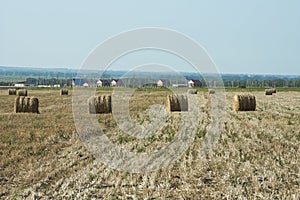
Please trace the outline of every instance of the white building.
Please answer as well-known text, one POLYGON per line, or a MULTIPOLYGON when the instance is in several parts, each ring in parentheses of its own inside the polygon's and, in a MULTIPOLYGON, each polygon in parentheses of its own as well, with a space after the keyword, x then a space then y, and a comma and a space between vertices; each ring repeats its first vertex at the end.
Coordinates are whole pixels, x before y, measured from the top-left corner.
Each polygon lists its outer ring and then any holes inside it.
POLYGON ((157 83, 157 87, 163 87, 163 81, 161 80, 160 79, 157 83))
POLYGON ((117 83, 114 79, 111 83, 111 86, 114 87, 118 84, 117 83))
POLYGON ((89 84, 85 82, 83 85, 85 87, 89 87, 89 84))
POLYGON ((97 83, 97 87, 102 87, 103 85, 101 80, 98 80, 97 83))
POLYGON ((25 84, 23 83, 17 83, 13 86, 18 87, 25 87, 25 84))
POLYGON ((15 87, 34 87, 35 85, 35 83, 27 82, 23 81, 25 82, 19 82, 15 83, 15 87))
POLYGON ((188 87, 190 88, 194 87, 194 83, 191 79, 188 83, 188 87))

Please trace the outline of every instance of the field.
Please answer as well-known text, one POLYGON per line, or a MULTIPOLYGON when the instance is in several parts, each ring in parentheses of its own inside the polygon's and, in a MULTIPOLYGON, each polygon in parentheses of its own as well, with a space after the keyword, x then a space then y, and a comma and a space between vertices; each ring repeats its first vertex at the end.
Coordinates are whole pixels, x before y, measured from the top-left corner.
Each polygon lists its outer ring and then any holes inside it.
MULTIPOLYGON (((224 128, 216 145, 210 155, 200 160, 199 155, 210 119, 210 97, 205 89, 197 93, 200 103, 199 124, 195 138, 191 146, 183 153, 179 159, 167 167, 154 172, 144 173, 131 173, 112 169, 96 161, 83 144, 79 138, 74 123, 72 109, 72 91, 70 96, 60 96, 57 89, 33 89, 28 91, 29 95, 39 98, 40 104, 40 114, 17 114, 13 113, 14 96, 7 96, 7 90, 0 90, 0 199, 93 199, 243 199, 300 199, 300 91, 294 91, 280 90, 272 96, 265 96, 263 90, 248 90, 257 98, 257 107, 255 112, 232 112, 231 103, 234 95, 244 90, 228 90, 226 97, 226 116, 224 128)), ((138 139, 121 132, 111 114, 97 115, 99 124, 111 141, 127 150, 139 153, 150 152, 163 147, 174 139, 174 135, 178 129, 179 113, 172 113, 168 118, 166 126, 158 136, 142 139, 138 139)), ((135 92, 130 103, 130 115, 136 122, 142 124, 150 121, 147 111, 152 104, 164 104, 166 97, 171 91, 163 90, 139 90, 135 92)), ((111 90, 106 89, 96 91, 100 94, 110 94, 111 90)))

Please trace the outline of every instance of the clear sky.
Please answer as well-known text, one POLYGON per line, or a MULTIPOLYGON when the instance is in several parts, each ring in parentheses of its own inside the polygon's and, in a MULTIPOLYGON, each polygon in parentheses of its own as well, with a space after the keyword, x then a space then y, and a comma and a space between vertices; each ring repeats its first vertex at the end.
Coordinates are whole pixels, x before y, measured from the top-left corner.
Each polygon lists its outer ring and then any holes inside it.
POLYGON ((217 0, 199 1, 165 0, 161 1, 155 0, 148 1, 138 0, 114 1, 116 0, 105 1, 53 0, 49 1, 31 0, 0 0, 0 66, 64 67, 78 68, 91 51, 99 44, 111 36, 127 30, 142 27, 162 27, 176 30, 193 38, 204 47, 215 62, 220 71, 224 73, 248 73, 271 74, 283 74, 300 75, 300 1, 296 0, 254 0, 250 1, 234 0, 221 1, 217 0))

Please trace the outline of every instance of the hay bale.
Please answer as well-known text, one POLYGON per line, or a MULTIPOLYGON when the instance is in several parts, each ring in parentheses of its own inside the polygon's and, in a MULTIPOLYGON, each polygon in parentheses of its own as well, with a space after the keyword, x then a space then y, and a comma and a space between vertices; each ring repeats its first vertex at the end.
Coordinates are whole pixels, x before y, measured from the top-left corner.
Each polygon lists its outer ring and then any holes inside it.
POLYGON ((215 90, 211 89, 209 90, 209 94, 215 94, 215 90))
POLYGON ((265 91, 265 95, 272 95, 273 93, 274 92, 270 89, 266 89, 265 91))
POLYGON ((188 92, 188 94, 197 94, 197 90, 195 89, 189 89, 188 92))
POLYGON ((16 113, 35 113, 39 114, 39 109, 38 111, 39 104, 39 100, 37 98, 31 97, 19 96, 15 98, 14 111, 16 113))
POLYGON ((277 93, 277 92, 276 88, 272 88, 269 90, 273 93, 277 93))
POLYGON ((179 111, 177 112, 184 111, 188 111, 188 100, 187 96, 183 94, 178 94, 180 95, 169 95, 167 98, 167 108, 169 112, 174 112, 179 111))
POLYGON ((89 113, 92 114, 98 114, 107 113, 111 113, 112 111, 111 95, 103 95, 101 96, 95 96, 88 99, 89 109, 89 113))
POLYGON ((18 90, 17 93, 18 96, 27 96, 28 95, 27 90, 28 89, 24 89, 22 90, 18 90))
POLYGON ((277 88, 269 88, 271 89, 266 89, 265 91, 265 95, 272 95, 272 94, 277 92, 276 89, 277 88))
POLYGON ((16 93, 16 89, 8 89, 8 94, 11 95, 16 95, 17 91, 16 93))
POLYGON ((254 95, 246 94, 242 94, 244 95, 236 95, 234 96, 233 107, 235 111, 255 111, 256 109, 256 99, 254 95))
POLYGON ((68 90, 66 89, 61 89, 60 92, 61 97, 63 95, 68 95, 68 90))

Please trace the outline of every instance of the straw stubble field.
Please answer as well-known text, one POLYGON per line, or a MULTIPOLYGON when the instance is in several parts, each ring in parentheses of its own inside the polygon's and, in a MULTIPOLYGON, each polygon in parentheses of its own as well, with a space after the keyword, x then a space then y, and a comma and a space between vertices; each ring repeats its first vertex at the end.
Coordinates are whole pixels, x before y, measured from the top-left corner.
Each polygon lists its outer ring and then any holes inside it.
MULTIPOLYGON (((39 98, 39 108, 40 114, 24 113, 13 114, 14 96, 8 95, 7 91, 1 90, 0 97, 0 199, 37 198, 41 197, 56 198, 61 197, 72 199, 76 198, 81 199, 99 198, 110 199, 137 199, 154 198, 197 199, 209 198, 216 199, 225 198, 234 199, 240 197, 264 199, 299 199, 300 177, 299 173, 300 163, 300 92, 280 92, 271 96, 265 96, 264 92, 251 92, 256 96, 257 104, 256 112, 236 112, 232 110, 231 103, 236 92, 227 93, 226 119, 223 131, 212 153, 205 159, 199 159, 199 155, 209 122, 210 112, 210 95, 206 92, 198 92, 197 96, 200 102, 199 126, 193 144, 183 153, 179 159, 166 168, 154 172, 143 174, 133 174, 111 169, 104 165, 97 162, 80 141, 73 120, 71 90, 68 96, 60 96, 59 90, 28 90, 29 95, 39 98)), ((162 148, 174 139, 175 134, 179 127, 180 114, 174 113, 169 116, 160 134, 144 139, 138 139, 121 132, 111 114, 96 115, 100 125, 111 141, 127 150, 139 153, 152 151, 162 148)), ((130 113, 133 119, 140 124, 148 123, 152 120, 147 111, 150 105, 157 103, 164 103, 169 91, 137 91, 130 102, 130 113)), ((111 91, 98 91, 99 94, 109 94, 111 91)))

